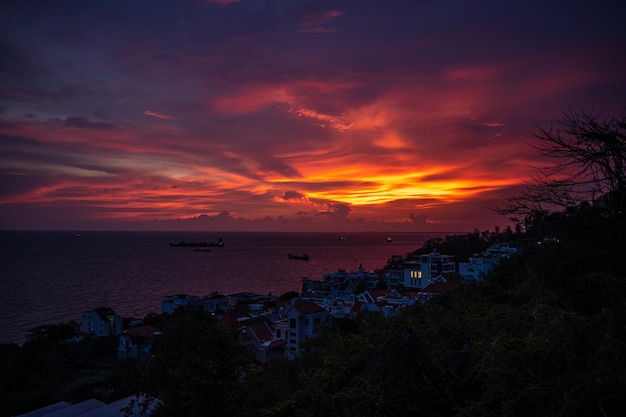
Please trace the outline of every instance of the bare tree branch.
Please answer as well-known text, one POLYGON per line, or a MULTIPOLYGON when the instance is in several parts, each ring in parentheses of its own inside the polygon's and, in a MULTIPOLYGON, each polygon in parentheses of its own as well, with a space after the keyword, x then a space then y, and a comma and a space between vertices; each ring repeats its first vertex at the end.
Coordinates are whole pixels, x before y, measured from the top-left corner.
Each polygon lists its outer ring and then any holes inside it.
POLYGON ((536 140, 530 144, 539 154, 552 162, 550 166, 539 168, 536 175, 519 195, 505 198, 504 206, 494 209, 498 213, 509 216, 513 220, 519 223, 527 217, 550 213, 556 209, 562 209, 575 206, 585 202, 593 204, 603 203, 605 209, 614 214, 623 212, 626 189, 626 117, 605 116, 598 112, 581 110, 577 112, 571 111, 565 112, 562 118, 555 120, 549 128, 538 127, 531 135, 536 140))

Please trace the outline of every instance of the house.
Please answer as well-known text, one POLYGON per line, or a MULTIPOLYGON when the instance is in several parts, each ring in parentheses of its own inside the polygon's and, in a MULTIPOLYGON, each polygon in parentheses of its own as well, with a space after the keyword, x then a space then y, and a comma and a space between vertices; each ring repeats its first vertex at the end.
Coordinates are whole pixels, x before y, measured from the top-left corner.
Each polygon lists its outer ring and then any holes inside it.
POLYGON ((306 278, 302 280, 302 296, 318 303, 329 303, 336 299, 347 299, 356 293, 368 289, 375 289, 380 280, 379 274, 365 271, 361 264, 357 272, 348 273, 343 269, 339 269, 337 272, 324 274, 321 281, 306 278))
POLYGON ((417 300, 409 295, 401 295, 395 290, 369 290, 358 295, 353 309, 353 313, 357 313, 363 311, 377 311, 382 312, 385 317, 391 317, 396 315, 398 311, 408 306, 415 304, 417 300))
POLYGON ((229 297, 220 294, 216 292, 211 293, 213 294, 204 297, 200 300, 200 304, 201 304, 204 311, 211 313, 216 313, 225 311, 229 306, 229 297))
POLYGON ((292 305, 287 308, 285 314, 286 318, 275 322, 276 336, 286 340, 285 351, 285 355, 289 357, 298 356, 301 352, 301 342, 316 335, 316 327, 323 323, 329 316, 329 312, 314 302, 309 300, 301 299, 292 299, 292 305))
POLYGON ((410 293, 406 293, 402 295, 395 290, 370 290, 365 292, 359 296, 358 300, 362 301, 371 302, 383 302, 390 305, 397 306, 409 306, 415 304, 417 299, 410 293))
POLYGON ((408 288, 423 289, 433 282, 438 275, 447 274, 452 274, 456 272, 455 256, 451 255, 444 255, 440 254, 436 251, 428 254, 417 255, 417 259, 404 262, 403 267, 403 287, 408 288))
POLYGON ((241 321, 238 325, 239 337, 239 342, 246 346, 252 355, 262 364, 266 364, 283 356, 284 354, 284 348, 287 343, 284 339, 277 337, 274 332, 272 326, 272 322, 266 317, 260 316, 241 321))
POLYGON ((447 280, 444 276, 440 275, 440 276, 434 279, 432 283, 427 286, 422 290, 418 294, 418 301, 422 303, 427 301, 448 291, 456 289, 459 285, 459 281, 453 279, 447 280))
POLYGON ((491 246, 483 252, 470 257, 468 262, 459 263, 459 272, 466 281, 480 282, 489 272, 493 270, 495 266, 499 264, 502 259, 507 259, 516 254, 519 253, 519 248, 515 246, 511 246, 507 244, 499 244, 491 246))
POLYGON ((341 318, 349 316, 352 312, 352 308, 354 301, 351 299, 342 299, 338 298, 333 300, 326 299, 323 303, 319 305, 327 311, 328 311, 331 316, 335 318, 341 318))
POLYGON ((347 280, 343 277, 338 278, 333 276, 334 277, 328 277, 322 281, 308 279, 306 278, 302 280, 302 296, 311 300, 317 303, 323 303, 327 301, 331 301, 337 299, 351 297, 357 289, 352 281, 347 280))
POLYGON ((161 303, 161 313, 173 314, 175 310, 179 307, 193 306, 197 306, 200 302, 200 297, 196 296, 191 296, 183 294, 180 294, 172 296, 163 296, 161 303))
POLYGON ((500 259, 495 257, 483 254, 475 254, 474 256, 469 258, 469 262, 459 263, 459 272, 466 281, 470 281, 479 282, 499 263, 500 259))
POLYGON ((200 308, 209 313, 215 313, 223 311, 227 309, 229 305, 229 297, 213 292, 212 294, 203 297, 180 294, 172 296, 164 296, 161 303, 161 312, 164 313, 173 314, 178 307, 191 307, 200 308))
POLYGON ((141 360, 145 360, 151 357, 150 349, 156 340, 160 332, 157 328, 150 326, 139 326, 135 327, 131 327, 120 336, 118 347, 118 360, 124 360, 133 358, 141 360))
POLYGON ((229 329, 236 328, 241 321, 250 318, 250 315, 248 305, 242 302, 228 309, 220 316, 218 320, 218 324, 221 328, 225 329, 229 329))
POLYGON ((115 313, 112 309, 105 307, 99 307, 94 310, 83 312, 80 328, 81 333, 98 337, 121 334, 123 329, 123 318, 115 313))
POLYGON ((404 267, 401 265, 394 266, 386 268, 384 271, 384 280, 386 284, 387 288, 393 289, 397 289, 402 285, 404 285, 404 267))
POLYGON ((330 279, 342 280, 351 282, 355 288, 373 289, 376 288, 380 280, 378 273, 374 273, 364 270, 362 263, 356 272, 348 273, 343 269, 339 269, 336 273, 328 273, 323 275, 323 281, 326 281, 330 279))

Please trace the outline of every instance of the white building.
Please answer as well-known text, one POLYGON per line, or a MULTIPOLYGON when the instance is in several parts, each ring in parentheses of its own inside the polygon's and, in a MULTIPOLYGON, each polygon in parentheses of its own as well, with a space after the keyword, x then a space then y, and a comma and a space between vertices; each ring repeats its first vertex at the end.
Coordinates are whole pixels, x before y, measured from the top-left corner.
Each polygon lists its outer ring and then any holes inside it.
POLYGON ((329 314, 325 309, 310 300, 294 299, 292 305, 288 307, 285 313, 286 319, 275 322, 276 336, 286 340, 287 341, 285 354, 289 357, 295 356, 301 354, 301 342, 316 335, 315 329, 328 318, 329 314))
POLYGON ((123 318, 115 313, 111 308, 101 307, 94 310, 83 312, 80 330, 82 333, 100 337, 102 336, 117 335, 121 334, 123 330, 123 318))
POLYGON ((502 259, 507 259, 518 253, 520 248, 506 244, 499 245, 493 245, 483 252, 470 257, 468 262, 459 263, 459 272, 466 281, 471 281, 480 282, 489 272, 493 270, 495 266, 499 264, 502 259))
POLYGON ((418 255, 416 260, 408 261, 404 263, 403 274, 403 284, 405 288, 423 289, 435 280, 440 275, 456 272, 455 257, 452 255, 442 255, 435 251, 429 254, 418 255))

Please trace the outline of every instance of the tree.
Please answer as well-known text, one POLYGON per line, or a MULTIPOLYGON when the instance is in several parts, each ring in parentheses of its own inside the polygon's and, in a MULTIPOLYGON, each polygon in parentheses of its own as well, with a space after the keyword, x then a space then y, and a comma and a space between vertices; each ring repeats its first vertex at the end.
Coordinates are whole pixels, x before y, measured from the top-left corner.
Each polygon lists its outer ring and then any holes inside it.
POLYGON ((537 170, 536 176, 520 194, 506 199, 504 207, 495 209, 499 213, 507 215, 518 224, 532 222, 535 217, 544 218, 555 210, 574 207, 583 202, 590 202, 609 215, 619 215, 623 212, 626 196, 626 116, 605 116, 600 112, 582 110, 577 112, 571 111, 565 112, 562 118, 555 120, 549 128, 538 127, 532 136, 535 140, 531 145, 540 155, 550 161, 550 165, 537 170))
MULTIPOLYGON (((156 346, 154 356, 147 365, 146 382, 140 391, 147 401, 158 398, 163 402, 154 412, 155 416, 163 415, 172 416, 237 415, 237 408, 241 401, 242 389, 240 382, 240 371, 246 372, 253 363, 253 358, 238 344, 232 334, 222 329, 201 311, 179 309, 167 322, 156 346)), ((142 404, 148 408, 150 404, 142 404)))

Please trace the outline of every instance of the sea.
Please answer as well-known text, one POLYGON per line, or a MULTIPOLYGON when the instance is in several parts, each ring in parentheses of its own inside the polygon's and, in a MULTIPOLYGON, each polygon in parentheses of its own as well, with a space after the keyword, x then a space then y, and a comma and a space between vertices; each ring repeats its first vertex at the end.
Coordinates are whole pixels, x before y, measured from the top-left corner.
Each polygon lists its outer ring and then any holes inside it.
POLYGON ((0 236, 0 343, 22 344, 31 329, 40 325, 66 323, 72 320, 80 323, 82 312, 106 305, 124 317, 143 318, 150 312, 159 313, 163 296, 182 294, 203 296, 216 292, 226 295, 244 292, 281 295, 293 291, 300 292, 302 278, 321 279, 324 274, 343 270, 354 272, 360 267, 372 272, 383 268, 393 255, 404 255, 421 247, 426 240, 436 237, 444 237, 445 233, 393 233, 367 232, 339 234, 334 233, 260 232, 212 232, 192 234, 188 232, 115 232, 1 231, 0 236), (224 247, 213 247, 208 251, 195 251, 189 247, 170 247, 169 242, 216 242, 220 235, 224 241, 224 247), (310 256, 308 261, 288 258, 289 253, 310 256))

